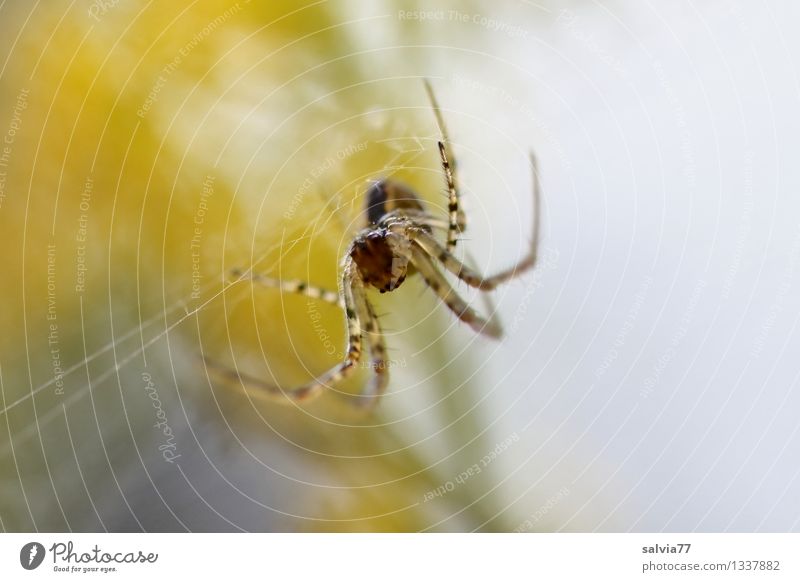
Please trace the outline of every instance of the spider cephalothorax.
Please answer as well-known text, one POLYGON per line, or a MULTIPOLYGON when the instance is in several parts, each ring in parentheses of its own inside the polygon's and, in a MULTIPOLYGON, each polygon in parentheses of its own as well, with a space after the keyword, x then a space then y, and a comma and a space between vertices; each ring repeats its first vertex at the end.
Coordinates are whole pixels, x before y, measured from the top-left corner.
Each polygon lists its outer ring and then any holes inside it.
POLYGON ((533 175, 533 234, 527 255, 513 266, 492 276, 484 277, 465 265, 452 254, 460 233, 466 228, 466 220, 462 209, 444 121, 430 85, 425 84, 442 136, 438 148, 448 193, 448 216, 446 221, 428 213, 420 198, 408 187, 398 182, 384 179, 373 182, 366 194, 366 226, 354 238, 343 258, 340 291, 336 293, 296 280, 278 280, 249 271, 233 270, 236 280, 245 280, 318 299, 344 307, 347 327, 348 345, 343 362, 308 384, 299 387, 284 389, 226 367, 213 364, 220 372, 266 394, 285 397, 294 402, 310 398, 352 373, 362 356, 362 341, 367 344, 375 377, 358 399, 361 404, 372 405, 385 390, 388 380, 385 346, 378 319, 365 291, 371 286, 383 293, 397 289, 407 277, 419 273, 426 284, 456 316, 478 332, 493 337, 500 337, 501 331, 495 321, 483 318, 463 300, 443 274, 442 269, 474 288, 487 291, 533 267, 536 261, 539 233, 539 186, 535 158, 530 156, 533 175), (447 229, 444 244, 433 235, 435 229, 447 229))

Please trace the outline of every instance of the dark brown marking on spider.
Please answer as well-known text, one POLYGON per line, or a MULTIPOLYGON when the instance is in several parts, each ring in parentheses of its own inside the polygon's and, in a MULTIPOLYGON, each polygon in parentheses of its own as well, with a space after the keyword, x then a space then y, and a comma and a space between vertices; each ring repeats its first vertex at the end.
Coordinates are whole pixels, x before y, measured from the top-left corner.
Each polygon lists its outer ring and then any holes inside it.
POLYGON ((385 213, 387 195, 384 180, 374 182, 372 186, 368 190, 366 195, 367 219, 370 224, 376 224, 385 213))
POLYGON ((394 290, 404 281, 407 269, 403 266, 408 262, 399 260, 397 254, 392 245, 392 235, 387 228, 371 229, 359 235, 351 246, 350 255, 356 264, 364 283, 375 287, 382 293, 394 290))
POLYGON ((438 292, 440 290, 440 286, 438 282, 434 280, 432 280, 426 277, 423 278, 425 282, 434 292, 438 292))
POLYGON ((374 182, 367 191, 366 202, 367 220, 369 224, 378 224, 383 217, 388 213, 399 209, 424 211, 424 207, 418 196, 408 187, 398 182, 386 179, 382 179, 374 182))

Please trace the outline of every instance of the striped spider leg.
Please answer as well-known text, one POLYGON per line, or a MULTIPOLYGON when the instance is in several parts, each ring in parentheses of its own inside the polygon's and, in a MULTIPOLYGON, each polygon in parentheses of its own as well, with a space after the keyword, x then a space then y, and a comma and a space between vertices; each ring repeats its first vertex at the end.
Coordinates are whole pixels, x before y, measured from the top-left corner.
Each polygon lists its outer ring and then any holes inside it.
POLYGON ((425 78, 424 85, 436 119, 441 138, 438 143, 438 147, 448 193, 448 209, 449 227, 447 235, 447 250, 452 253, 457 243, 457 236, 466 229, 466 217, 460 205, 460 194, 457 186, 456 169, 457 164, 453 155, 448 153, 449 149, 449 137, 441 110, 429 81, 425 78))
POLYGON ((533 232, 528 253, 514 265, 500 272, 488 277, 482 276, 470 268, 454 256, 449 250, 444 247, 425 229, 414 230, 411 236, 414 241, 428 255, 428 259, 437 261, 448 271, 469 285, 483 291, 492 291, 499 285, 519 275, 535 266, 538 255, 538 246, 540 227, 540 206, 541 188, 539 179, 538 162, 532 151, 529 155, 532 174, 533 190, 533 232))
POLYGON ((351 260, 347 259, 343 272, 341 294, 297 280, 283 280, 259 274, 251 271, 244 273, 239 269, 230 270, 230 275, 236 282, 248 280, 257 285, 320 300, 344 308, 348 340, 348 347, 344 361, 310 383, 289 389, 283 389, 263 380, 228 367, 206 357, 204 359, 208 367, 229 380, 237 381, 263 395, 291 402, 301 402, 317 397, 324 388, 333 386, 347 377, 355 370, 362 356, 362 344, 365 337, 372 358, 371 367, 374 371, 373 379, 357 400, 360 405, 372 406, 385 391, 388 381, 386 349, 377 315, 365 296, 363 283, 351 260))

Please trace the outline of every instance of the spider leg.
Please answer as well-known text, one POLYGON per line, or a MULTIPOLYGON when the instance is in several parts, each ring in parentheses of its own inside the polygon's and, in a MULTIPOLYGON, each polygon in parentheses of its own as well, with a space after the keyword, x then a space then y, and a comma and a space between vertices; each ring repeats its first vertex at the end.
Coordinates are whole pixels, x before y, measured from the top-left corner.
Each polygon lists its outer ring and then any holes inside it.
POLYGON ((458 234, 465 229, 465 220, 463 212, 460 207, 460 197, 456 185, 454 174, 449 164, 444 143, 440 141, 438 143, 440 155, 445 174, 448 190, 448 198, 449 226, 447 236, 447 248, 451 251, 456 247, 458 234))
POLYGON ((447 129, 439 105, 429 81, 425 79, 424 84, 435 115, 441 136, 438 146, 442 165, 444 170, 448 194, 449 229, 447 239, 447 249, 452 252, 457 243, 457 235, 466 228, 466 217, 460 206, 460 195, 457 187, 456 166, 456 160, 448 150, 449 139, 447 129), (452 166, 450 162, 452 158, 452 166))
POLYGON ((477 332, 497 339, 502 336, 502 329, 494 322, 486 320, 475 311, 460 297, 440 271, 434 265, 429 255, 416 245, 411 246, 412 261, 427 284, 448 307, 457 316, 477 332))
POLYGON ((372 380, 366 389, 359 395, 358 404, 366 408, 373 408, 385 391, 388 384, 389 377, 387 363, 385 342, 378 318, 373 307, 366 296, 362 296, 361 304, 364 314, 364 334, 367 340, 371 357, 371 365, 374 375, 372 380))
POLYGON ((294 279, 288 280, 283 280, 262 275, 251 271, 243 272, 239 269, 232 269, 229 274, 236 282, 244 280, 249 280, 256 284, 266 287, 278 289, 284 292, 302 295, 315 299, 319 299, 328 303, 344 307, 344 302, 337 292, 332 291, 309 284, 303 281, 294 279))
POLYGON ((234 369, 219 364, 204 357, 204 361, 220 373, 230 379, 240 381, 245 387, 254 389, 265 395, 278 398, 282 397, 294 402, 308 400, 320 394, 323 388, 329 387, 347 377, 354 371, 362 353, 362 344, 361 339, 362 333, 358 306, 364 296, 363 284, 357 274, 356 268, 352 261, 348 261, 345 266, 342 281, 342 286, 345 308, 348 339, 348 346, 344 361, 313 381, 305 385, 289 389, 284 389, 252 376, 241 373, 234 369))
POLYGON ((471 286, 486 291, 494 289, 500 284, 521 274, 535 265, 537 258, 540 227, 540 184, 538 178, 538 168, 536 159, 532 152, 530 156, 533 175, 533 233, 528 253, 514 265, 492 276, 484 277, 464 264, 430 234, 423 229, 415 229, 409 232, 411 237, 432 259, 437 260, 450 272, 471 286))

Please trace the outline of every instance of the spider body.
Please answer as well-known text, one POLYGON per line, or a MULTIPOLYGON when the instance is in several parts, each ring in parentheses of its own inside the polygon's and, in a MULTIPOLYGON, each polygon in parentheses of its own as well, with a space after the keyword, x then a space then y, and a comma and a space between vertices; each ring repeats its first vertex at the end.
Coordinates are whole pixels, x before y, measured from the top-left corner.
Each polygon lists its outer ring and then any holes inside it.
POLYGON ((382 293, 396 289, 407 277, 416 273, 416 269, 411 261, 410 246, 402 241, 408 241, 409 228, 418 227, 431 234, 431 228, 427 221, 424 204, 414 191, 402 183, 387 179, 382 179, 374 182, 366 192, 366 217, 368 225, 356 237, 348 252, 356 262, 362 275, 364 282, 376 288, 382 293), (396 271, 393 277, 387 276, 391 271, 396 271))
POLYGON ((381 219, 376 225, 362 230, 356 237, 351 245, 347 256, 355 262, 362 282, 377 289, 381 293, 392 291, 401 285, 409 273, 411 254, 409 231, 413 223, 403 217, 399 212, 395 211, 381 219))
POLYGON ((206 359, 218 371, 264 394, 299 401, 318 395, 324 388, 330 388, 353 372, 364 353, 362 344, 366 342, 374 375, 372 381, 358 397, 359 404, 371 406, 385 390, 388 382, 386 350, 378 318, 367 296, 366 289, 373 288, 382 293, 394 291, 411 275, 419 273, 426 284, 455 315, 477 332, 497 339, 503 334, 498 324, 481 316, 462 299, 442 272, 446 271, 472 287, 487 292, 533 267, 536 261, 539 235, 539 185, 535 157, 530 156, 533 179, 533 234, 528 253, 513 266, 489 277, 482 276, 467 266, 452 254, 460 234, 467 226, 461 206, 454 168, 450 162, 447 134, 441 111, 427 81, 425 85, 441 134, 438 148, 448 194, 448 216, 446 221, 429 214, 421 200, 410 188, 398 182, 386 179, 374 181, 365 194, 366 227, 357 233, 343 258, 339 293, 328 291, 301 281, 275 279, 249 271, 232 270, 234 278, 329 302, 344 307, 348 341, 344 361, 306 385, 286 390, 206 359), (446 229, 446 241, 442 243, 433 235, 435 229, 446 229))

